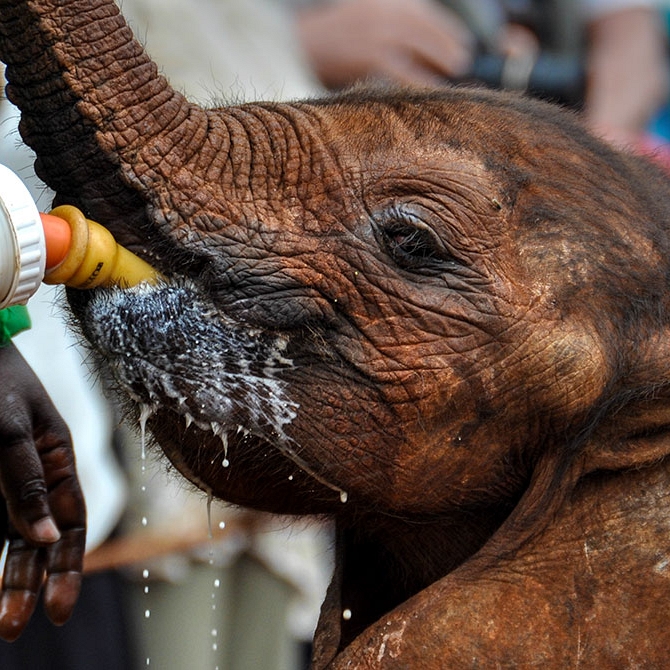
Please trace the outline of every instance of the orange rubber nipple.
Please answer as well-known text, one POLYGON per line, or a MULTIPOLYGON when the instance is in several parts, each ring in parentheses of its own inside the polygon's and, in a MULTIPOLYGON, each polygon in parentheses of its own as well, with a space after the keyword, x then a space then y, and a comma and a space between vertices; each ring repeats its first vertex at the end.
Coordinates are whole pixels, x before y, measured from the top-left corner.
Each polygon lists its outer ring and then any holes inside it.
POLYGON ((156 284, 164 280, 162 275, 147 262, 116 242, 110 231, 98 223, 87 219, 81 211, 71 206, 60 206, 48 214, 40 214, 27 188, 11 170, 0 164, 0 308, 26 303, 38 289, 41 282, 49 284, 63 284, 72 288, 85 289, 99 286, 129 288, 143 283, 156 284))
POLYGON ((63 219, 50 214, 40 213, 40 217, 43 225, 46 245, 46 270, 51 269, 63 261, 69 251, 72 239, 72 234, 71 229, 67 222, 63 219))

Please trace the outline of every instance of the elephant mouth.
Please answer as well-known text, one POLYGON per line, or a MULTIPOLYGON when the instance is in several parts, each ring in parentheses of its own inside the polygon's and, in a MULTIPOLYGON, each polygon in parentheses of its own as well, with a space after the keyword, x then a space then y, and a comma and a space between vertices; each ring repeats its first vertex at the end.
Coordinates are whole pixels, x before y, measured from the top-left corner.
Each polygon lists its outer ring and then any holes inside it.
POLYGON ((292 361, 285 356, 287 338, 233 321, 221 312, 194 284, 187 280, 172 280, 156 285, 141 284, 129 289, 115 288, 68 292, 69 301, 86 339, 97 360, 110 374, 113 384, 140 408, 140 414, 150 415, 168 412, 181 418, 186 428, 192 425, 219 438, 225 452, 230 436, 249 439, 250 435, 268 441, 291 444, 285 428, 297 417, 298 405, 290 400, 281 374, 292 367, 292 361))
POLYGON ((86 291, 68 290, 68 299, 90 349, 103 374, 125 402, 129 415, 150 427, 153 437, 176 468, 199 488, 241 504, 255 504, 260 487, 285 488, 282 496, 286 501, 300 494, 315 496, 327 505, 347 499, 346 491, 324 478, 302 455, 302 447, 293 440, 291 428, 301 408, 291 397, 291 387, 285 376, 295 365, 288 355, 289 336, 234 319, 222 312, 195 283, 187 279, 173 279, 155 285, 143 284, 130 288, 105 288, 86 291), (243 493, 230 494, 231 480, 241 476, 243 493), (251 481, 256 490, 246 486, 251 481))
POLYGON ((299 406, 289 400, 280 374, 292 367, 292 361, 285 356, 287 337, 246 326, 227 317, 189 281, 182 280, 156 285, 141 284, 129 289, 111 288, 87 292, 86 300, 69 298, 86 338, 95 352, 103 361, 117 384, 139 405, 152 407, 158 404, 166 405, 189 422, 222 436, 231 428, 270 434, 286 440, 285 428, 295 417, 299 406))
MULTIPOLYGON (((230 470, 254 472, 247 477, 276 486, 276 479, 291 483, 292 492, 320 490, 326 500, 347 498, 344 490, 323 478, 301 455, 301 448, 291 437, 291 427, 301 408, 291 397, 289 383, 284 377, 295 365, 288 355, 289 337, 235 320, 223 313, 193 281, 175 278, 155 285, 143 284, 130 288, 106 288, 87 291, 68 290, 69 302, 96 361, 127 406, 130 398, 129 414, 150 426, 153 436, 178 470, 200 488, 225 498, 230 470), (259 463, 264 472, 259 476, 259 463)), ((237 499, 242 504, 253 502, 253 497, 237 499)))

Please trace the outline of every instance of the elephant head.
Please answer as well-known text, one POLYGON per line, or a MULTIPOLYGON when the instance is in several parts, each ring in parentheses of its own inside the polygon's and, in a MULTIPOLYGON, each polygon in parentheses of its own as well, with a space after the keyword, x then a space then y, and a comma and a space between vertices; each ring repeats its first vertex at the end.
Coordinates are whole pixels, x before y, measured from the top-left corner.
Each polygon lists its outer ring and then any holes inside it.
MULTIPOLYGON (((575 620, 590 638, 590 662, 619 657, 612 639, 639 639, 608 611, 607 576, 621 564, 632 568, 667 551, 669 481, 663 460, 668 452, 670 350, 667 343, 670 258, 668 184, 650 165, 607 147, 586 133, 571 115, 544 103, 480 90, 384 91, 357 89, 334 97, 295 103, 257 103, 207 110, 190 103, 160 76, 110 0, 1 0, 0 56, 7 65, 8 96, 22 111, 21 134, 37 154, 36 171, 57 193, 57 202, 77 205, 166 275, 160 286, 69 293, 69 302, 91 347, 111 375, 135 418, 141 417, 166 455, 196 486, 228 501, 278 513, 334 515, 338 522, 338 567, 320 625, 315 666, 356 667, 478 667, 494 657, 518 664, 542 659, 557 668, 575 660, 575 620), (620 548, 633 525, 641 555, 634 560, 620 548), (535 635, 527 649, 517 648, 519 620, 535 635), (494 604, 508 597, 506 614, 494 604)), ((632 596, 667 594, 666 578, 653 588, 629 579, 632 596)))

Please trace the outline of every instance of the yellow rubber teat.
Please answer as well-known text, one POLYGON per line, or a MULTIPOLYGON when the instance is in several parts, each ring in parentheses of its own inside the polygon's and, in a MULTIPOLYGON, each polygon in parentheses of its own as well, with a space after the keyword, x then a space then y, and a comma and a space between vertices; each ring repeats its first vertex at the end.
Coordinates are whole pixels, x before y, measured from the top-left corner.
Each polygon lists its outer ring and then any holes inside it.
MULTIPOLYGON (((127 288, 143 282, 156 283, 161 276, 153 267, 128 250, 117 243, 109 231, 99 224, 86 218, 81 211, 72 206, 66 205, 53 209, 49 215, 63 220, 69 225, 71 232, 69 247, 64 257, 53 267, 47 267, 43 282, 50 284, 64 284, 69 287, 83 289, 105 286, 118 286, 127 288)), ((50 244, 49 237, 49 228, 45 225, 45 231, 48 249, 50 244)))

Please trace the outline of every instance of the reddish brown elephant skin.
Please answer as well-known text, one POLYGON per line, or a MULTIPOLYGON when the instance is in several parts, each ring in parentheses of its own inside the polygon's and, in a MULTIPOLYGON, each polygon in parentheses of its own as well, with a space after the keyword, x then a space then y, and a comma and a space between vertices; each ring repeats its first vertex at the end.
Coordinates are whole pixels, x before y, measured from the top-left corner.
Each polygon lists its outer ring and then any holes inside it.
POLYGON ((0 56, 8 65, 8 94, 22 110, 21 136, 37 151, 37 171, 57 193, 57 201, 76 204, 165 272, 166 285, 139 291, 69 292, 70 303, 103 367, 108 368, 136 417, 143 408, 155 439, 179 470, 198 486, 226 500, 280 513, 332 515, 338 527, 337 566, 315 639, 314 668, 667 668, 670 631, 665 615, 670 597, 670 410, 668 184, 651 166, 605 147, 559 109, 515 97, 468 90, 374 92, 361 89, 328 100, 201 109, 168 87, 108 0, 0 0, 0 56))

